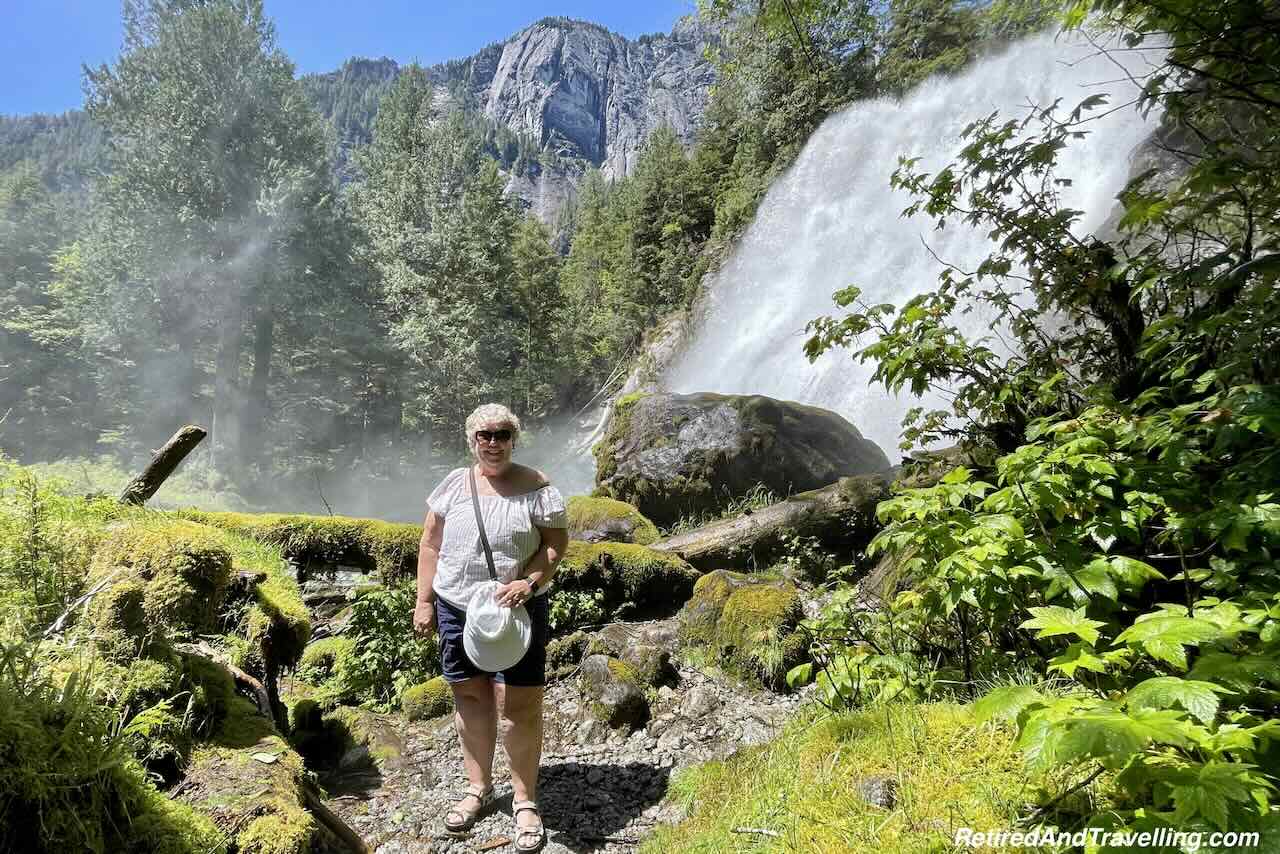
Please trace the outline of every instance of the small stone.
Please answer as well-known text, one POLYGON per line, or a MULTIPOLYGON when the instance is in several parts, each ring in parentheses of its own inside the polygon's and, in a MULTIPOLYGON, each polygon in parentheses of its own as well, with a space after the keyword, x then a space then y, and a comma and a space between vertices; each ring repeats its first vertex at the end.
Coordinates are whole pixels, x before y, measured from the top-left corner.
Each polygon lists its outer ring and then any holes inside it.
POLYGON ((887 776, 872 776, 856 781, 855 788, 858 794, 867 804, 887 810, 893 809, 896 804, 896 796, 897 784, 895 779, 887 776))
POLYGON ((714 711, 720 706, 720 701, 712 692, 700 687, 691 690, 686 696, 681 705, 681 713, 687 717, 694 718, 700 718, 714 711))
POLYGON ((605 772, 600 767, 592 767, 587 774, 587 782, 591 785, 597 785, 603 781, 605 777, 605 772))

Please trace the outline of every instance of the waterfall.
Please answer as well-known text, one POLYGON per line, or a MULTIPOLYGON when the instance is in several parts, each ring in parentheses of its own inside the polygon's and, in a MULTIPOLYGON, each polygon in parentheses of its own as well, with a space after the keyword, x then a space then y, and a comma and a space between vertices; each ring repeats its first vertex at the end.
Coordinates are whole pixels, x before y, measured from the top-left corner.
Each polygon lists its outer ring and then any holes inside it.
MULTIPOLYGON (((672 392, 756 393, 820 406, 839 412, 896 459, 902 415, 922 402, 906 393, 896 398, 869 380, 874 366, 853 361, 849 350, 829 352, 811 365, 804 356, 805 324, 817 316, 840 314, 831 294, 852 283, 860 288, 867 304, 901 303, 935 286, 942 266, 930 254, 970 271, 992 250, 985 232, 951 220, 940 233, 927 216, 901 217, 912 197, 888 186, 900 156, 920 157, 918 168, 932 173, 957 157, 965 125, 998 110, 1002 119, 1023 119, 1031 104, 1046 106, 1061 97, 1064 114, 1090 94, 1110 92, 1109 108, 1131 101, 1138 91, 1113 60, 1076 40, 1044 34, 1021 42, 999 55, 979 61, 958 77, 928 80, 902 100, 884 99, 860 102, 831 117, 813 134, 791 168, 773 184, 734 253, 708 283, 700 310, 703 319, 685 352, 667 369, 663 385, 672 392)), ((1115 196, 1129 177, 1129 157, 1153 127, 1130 106, 1090 122, 1087 138, 1073 141, 1061 155, 1057 174, 1074 180, 1063 193, 1063 203, 1086 213, 1078 227, 1083 233, 1097 227, 1113 211, 1115 196)), ((1142 71, 1151 57, 1130 53, 1123 60, 1133 71, 1142 71)), ((941 407, 941 399, 924 399, 923 406, 941 407)))

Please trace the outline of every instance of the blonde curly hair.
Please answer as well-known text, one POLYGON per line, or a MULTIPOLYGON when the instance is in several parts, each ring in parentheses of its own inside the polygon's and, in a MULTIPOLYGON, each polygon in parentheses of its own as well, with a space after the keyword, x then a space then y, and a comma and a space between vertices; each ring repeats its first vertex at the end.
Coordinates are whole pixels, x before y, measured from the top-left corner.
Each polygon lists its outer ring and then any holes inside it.
POLYGON ((495 403, 487 403, 479 406, 467 417, 464 428, 464 433, 469 447, 474 440, 474 434, 484 423, 495 423, 507 427, 513 431, 513 444, 519 436, 521 429, 520 420, 510 409, 503 405, 495 403))

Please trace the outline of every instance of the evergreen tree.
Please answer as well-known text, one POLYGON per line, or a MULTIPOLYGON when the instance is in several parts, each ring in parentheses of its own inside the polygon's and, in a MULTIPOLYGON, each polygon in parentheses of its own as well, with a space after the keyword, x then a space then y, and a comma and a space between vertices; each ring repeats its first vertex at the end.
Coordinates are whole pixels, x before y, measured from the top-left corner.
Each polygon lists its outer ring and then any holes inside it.
POLYGON ((25 160, 0 178, 0 448, 27 461, 57 453, 62 448, 77 446, 89 425, 95 394, 76 321, 57 287, 60 243, 66 239, 70 215, 42 182, 37 166, 25 160))
POLYGON ((369 241, 369 259, 378 276, 393 341, 413 364, 413 404, 403 415, 408 425, 447 446, 455 446, 458 427, 476 404, 487 398, 510 399, 515 391, 520 319, 513 290, 511 248, 517 217, 504 192, 504 182, 496 164, 482 154, 483 138, 478 126, 457 109, 442 113, 434 107, 434 93, 422 68, 412 66, 404 70, 380 105, 371 145, 356 157, 365 178, 352 192, 353 209, 369 241))
POLYGON ((200 414, 201 359, 213 356, 212 450, 219 468, 234 477, 243 465, 242 435, 259 433, 265 413, 263 373, 274 348, 272 318, 306 285, 305 264, 294 250, 326 200, 328 170, 322 126, 295 82, 291 62, 276 48, 274 31, 258 0, 129 0, 125 5, 125 50, 115 66, 86 71, 89 113, 111 136, 111 174, 100 183, 95 229, 87 244, 88 270, 100 290, 99 315, 123 358, 141 367, 141 388, 161 389, 152 400, 130 400, 130 390, 118 389, 125 404, 117 414, 122 421, 145 417, 162 433, 200 414), (252 405, 246 405, 242 373, 245 345, 251 336, 256 363, 252 405), (171 379, 166 388, 153 380, 163 373, 171 379))
POLYGON ((561 346, 565 333, 563 328, 565 313, 558 277, 562 261, 553 248, 549 230, 533 216, 527 214, 518 224, 512 244, 513 286, 519 298, 523 328, 520 332, 520 349, 516 379, 517 400, 523 412, 532 415, 543 415, 557 400, 557 386, 566 367, 561 356, 561 346))

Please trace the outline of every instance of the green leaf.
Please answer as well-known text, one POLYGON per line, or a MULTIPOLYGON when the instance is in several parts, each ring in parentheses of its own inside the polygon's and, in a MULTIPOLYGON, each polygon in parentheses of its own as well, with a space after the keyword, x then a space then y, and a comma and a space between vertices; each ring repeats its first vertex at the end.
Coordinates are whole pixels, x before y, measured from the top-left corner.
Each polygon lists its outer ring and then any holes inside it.
POLYGON ((814 666, 812 662, 806 662, 790 669, 786 675, 786 683, 790 688, 795 689, 808 684, 813 681, 814 675, 814 666))
POLYGON ((1179 824, 1188 824, 1198 817, 1202 817, 1220 830, 1228 830, 1232 823, 1230 816, 1230 801, 1249 804, 1254 800, 1254 791, 1267 786, 1254 772, 1255 766, 1242 763, 1229 763, 1217 760, 1211 760, 1200 767, 1193 784, 1172 786, 1171 796, 1175 806, 1174 821, 1179 824))
POLYGON ((992 720, 1015 720, 1027 708, 1045 702, 1045 696, 1034 687, 1014 685, 1001 687, 993 690, 974 704, 974 716, 981 722, 992 720))
POLYGON ((1184 647, 1215 640, 1221 635, 1221 630, 1209 621, 1187 616, 1169 611, 1161 611, 1150 614, 1144 614, 1131 626, 1123 631, 1116 639, 1117 644, 1139 645, 1152 657, 1185 670, 1187 665, 1184 647))
POLYGON ((1099 673, 1106 672, 1107 664, 1105 660, 1095 655, 1092 647, 1083 643, 1073 643, 1065 652, 1051 660, 1048 670, 1057 670, 1070 678, 1074 678, 1076 670, 1081 669, 1099 673))
POLYGON ((1209 724, 1216 715, 1219 704, 1217 692, 1224 690, 1211 683, 1183 679, 1176 677, 1155 677, 1144 681, 1130 689, 1125 699, 1130 708, 1145 708, 1168 709, 1177 704, 1204 723, 1209 724))
POLYGON ((1065 635, 1074 635, 1092 645, 1096 642, 1099 636, 1097 629, 1106 623, 1087 618, 1083 607, 1074 610, 1059 606, 1030 607, 1029 610, 1035 617, 1022 623, 1020 627, 1027 629, 1038 629, 1037 638, 1042 638, 1065 635))
POLYGON ((1055 758, 1058 764, 1093 759, 1112 769, 1121 768, 1137 753, 1153 742, 1178 746, 1185 746, 1189 741, 1178 712, 1163 710, 1140 709, 1123 712, 1106 708, 1080 712, 1062 721, 1061 725, 1065 730, 1055 758))

